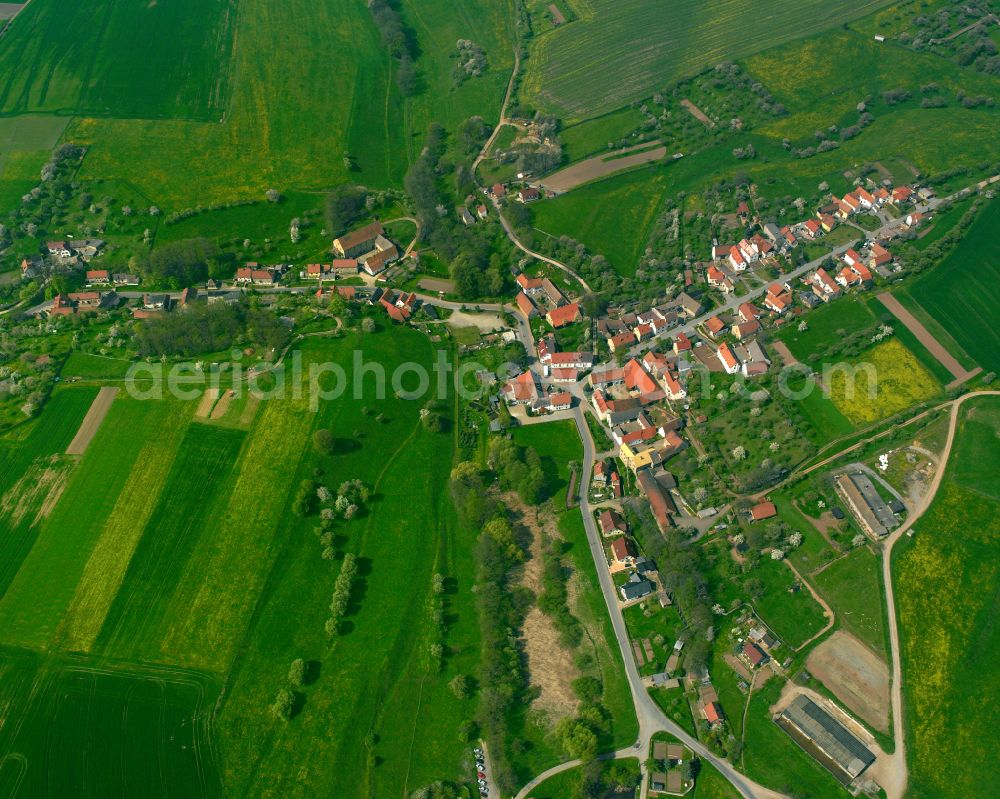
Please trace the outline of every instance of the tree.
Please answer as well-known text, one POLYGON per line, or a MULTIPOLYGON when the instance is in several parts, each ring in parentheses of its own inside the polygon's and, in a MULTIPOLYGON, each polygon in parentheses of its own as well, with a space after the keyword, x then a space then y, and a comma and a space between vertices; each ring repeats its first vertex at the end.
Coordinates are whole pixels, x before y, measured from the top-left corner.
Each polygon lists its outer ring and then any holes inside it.
POLYGON ((276 189, 270 188, 265 193, 266 200, 271 203, 278 203, 282 198, 280 193, 276 189))
POLYGON ((302 658, 298 658, 292 661, 289 672, 288 678, 291 685, 296 688, 300 688, 304 685, 307 675, 307 664, 302 658))
POLYGON ((449 683, 449 687, 453 693, 458 699, 463 700, 468 699, 472 694, 472 681, 467 675, 461 674, 453 678, 449 683))
POLYGON ((286 688, 282 688, 278 692, 274 701, 270 708, 273 715, 278 718, 286 722, 291 719, 293 712, 295 699, 292 691, 286 688))
POLYGON ((313 444, 314 448, 319 455, 330 456, 336 453, 336 439, 328 429, 322 428, 315 431, 313 435, 313 444))
POLYGON ((598 749, 598 737, 588 724, 578 719, 565 718, 556 726, 556 733, 565 751, 571 758, 589 762, 596 757, 598 749))
POLYGON ((363 332, 368 333, 374 333, 376 325, 375 320, 371 317, 365 317, 361 323, 361 328, 363 332))

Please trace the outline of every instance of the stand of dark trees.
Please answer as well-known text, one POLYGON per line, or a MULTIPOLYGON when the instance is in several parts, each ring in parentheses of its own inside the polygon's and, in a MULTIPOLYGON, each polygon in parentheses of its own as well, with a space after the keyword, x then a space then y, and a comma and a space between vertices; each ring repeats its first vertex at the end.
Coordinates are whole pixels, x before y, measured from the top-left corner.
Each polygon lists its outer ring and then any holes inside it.
POLYGON ((364 187, 355 185, 345 184, 334 188, 327 196, 326 211, 326 221, 331 235, 338 236, 344 232, 366 212, 367 191, 364 187))
POLYGON ((368 0, 368 6, 374 22, 390 55, 398 61, 396 76, 398 88, 405 97, 417 93, 419 86, 414 62, 418 54, 416 39, 405 26, 400 15, 388 0, 368 0))
POLYGON ((253 346, 260 349, 282 349, 289 339, 289 330, 272 312, 249 308, 240 304, 216 304, 212 305, 198 305, 156 318, 148 319, 137 328, 136 341, 140 356, 175 355, 190 356, 229 349, 234 346, 253 346))
POLYGON ((155 249, 139 268, 147 282, 153 285, 176 289, 204 282, 208 277, 232 271, 232 257, 224 255, 215 243, 205 238, 194 238, 169 243, 155 249))

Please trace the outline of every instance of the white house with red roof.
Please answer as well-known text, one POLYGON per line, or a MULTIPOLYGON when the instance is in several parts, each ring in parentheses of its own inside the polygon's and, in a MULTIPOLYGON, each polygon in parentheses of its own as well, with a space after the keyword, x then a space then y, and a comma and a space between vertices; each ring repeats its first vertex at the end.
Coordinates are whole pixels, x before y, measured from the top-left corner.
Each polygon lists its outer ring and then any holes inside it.
POLYGON ((722 343, 717 351, 717 356, 727 374, 734 374, 740 370, 740 364, 727 343, 722 343))
POLYGON ((737 314, 741 322, 747 322, 759 319, 760 314, 757 308, 750 303, 744 302, 738 308, 737 314))

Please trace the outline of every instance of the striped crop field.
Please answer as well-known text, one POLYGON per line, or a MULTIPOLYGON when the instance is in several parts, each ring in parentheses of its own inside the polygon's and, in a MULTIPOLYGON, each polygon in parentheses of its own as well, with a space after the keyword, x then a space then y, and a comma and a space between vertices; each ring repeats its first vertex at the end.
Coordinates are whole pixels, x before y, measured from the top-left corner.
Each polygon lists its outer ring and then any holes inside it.
POLYGON ((717 0, 711 4, 696 0, 676 0, 668 4, 658 0, 585 0, 573 3, 580 13, 577 20, 536 38, 521 97, 535 106, 575 121, 597 116, 649 96, 673 82, 722 61, 738 59, 792 39, 835 27, 887 5, 890 0, 767 0, 717 0))

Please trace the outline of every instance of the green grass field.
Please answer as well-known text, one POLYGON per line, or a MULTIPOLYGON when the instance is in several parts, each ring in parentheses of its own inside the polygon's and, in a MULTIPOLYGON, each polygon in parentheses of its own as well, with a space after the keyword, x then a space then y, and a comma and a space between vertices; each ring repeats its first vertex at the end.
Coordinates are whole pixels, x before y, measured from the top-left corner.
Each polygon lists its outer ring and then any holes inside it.
MULTIPOLYGON (((57 670, 65 651, 79 652, 73 667, 87 675, 33 694, 41 715, 9 742, 0 729, 0 786, 21 778, 21 755, 27 758, 26 785, 41 779, 37 763, 58 762, 67 780, 91 780, 81 769, 90 758, 116 761, 106 775, 93 776, 93 790, 100 794, 215 796, 220 778, 234 794, 370 796, 412 791, 443 776, 462 780, 467 749, 457 737, 458 724, 473 715, 474 701, 456 699, 447 682, 458 673, 474 674, 481 657, 472 589, 474 531, 458 527, 446 488, 454 444, 452 433, 431 433, 419 422, 421 404, 390 395, 385 399, 343 397, 310 413, 308 397, 265 400, 250 429, 191 421, 196 402, 139 401, 119 396, 20 566, 6 549, 4 565, 12 571, 9 590, 0 598, 0 648, 12 645, 47 653, 38 668, 57 670), (321 559, 322 546, 312 533, 317 517, 302 519, 291 511, 293 488, 306 476, 333 487, 357 477, 373 488, 373 497, 361 515, 336 527, 336 550, 358 555, 360 571, 342 635, 331 640, 323 630, 338 562, 321 559), (312 673, 291 723, 276 721, 268 709, 296 657, 308 659, 312 673), (439 634, 429 601, 433 574, 446 576, 443 669, 433 666, 427 649, 439 634), (311 432, 322 425, 358 442, 354 448, 326 459, 310 447, 311 432), (91 701, 92 728, 72 721, 81 712, 76 685, 91 701), (133 774, 132 756, 166 769, 141 779, 133 774), (122 663, 123 677, 106 680, 95 664, 122 663), (212 738, 197 738, 204 763, 194 761, 190 739, 212 728, 212 738), (370 730, 376 756, 371 758, 362 742, 370 730), (213 706, 223 680, 228 683, 223 704, 213 706), (196 696, 187 690, 192 680, 206 687, 196 696), (163 788, 159 773, 174 775, 173 785, 163 788), (157 683, 146 678, 151 672, 171 675, 157 683), (185 723, 187 739, 172 731, 185 723)), ((404 362, 431 364, 432 345, 416 331, 395 329, 390 333, 308 341, 305 363, 333 360, 346 365, 355 346, 390 370, 404 362)), ((62 388, 23 436, 36 457, 66 447, 97 388, 62 388)), ((25 702, 14 679, 0 674, 0 701, 25 702)), ((0 446, 0 474, 15 481, 14 444, 0 446)))
POLYGON ((84 379, 107 380, 124 378, 133 362, 122 359, 81 352, 74 349, 67 359, 60 373, 62 378, 78 377, 84 379))
POLYGON ((1000 202, 993 201, 984 209, 956 248, 937 266, 920 276, 906 288, 897 292, 902 302, 917 305, 945 329, 972 358, 987 371, 1000 370, 1000 329, 996 323, 996 310, 1000 301, 1000 248, 995 232, 1000 224, 1000 202))
POLYGON ((71 459, 60 457, 72 439, 97 393, 97 388, 75 387, 56 391, 49 400, 44 414, 27 428, 19 431, 24 437, 0 439, 0 523, 5 531, 0 541, 0 599, 4 595, 18 570, 30 551, 39 533, 42 522, 38 515, 46 499, 46 493, 65 483, 74 466, 71 459))
POLYGON ((1000 558, 995 521, 1000 510, 1000 494, 996 491, 995 470, 1000 458, 1000 407, 995 398, 986 398, 965 404, 945 477, 930 509, 916 524, 916 536, 897 545, 893 567, 902 643, 902 664, 904 672, 910 793, 916 799, 955 799, 969 795, 986 796, 1000 792, 997 772, 980 766, 1000 757, 996 739, 981 732, 999 724, 997 682, 991 665, 1000 653, 996 600, 1000 577, 1000 558))
POLYGON ((210 709, 219 687, 203 675, 144 667, 128 669, 96 667, 79 659, 42 657, 24 651, 0 649, 0 701, 20 722, 0 728, 0 796, 69 796, 74 795, 168 797, 214 797, 222 795, 210 732, 210 709))
POLYGON ((633 275, 643 252, 650 228, 655 220, 665 194, 670 188, 669 173, 640 169, 588 184, 558 197, 532 205, 535 227, 543 233, 556 237, 568 235, 583 243, 591 251, 605 256, 616 271, 625 276, 633 275))
POLYGON ((883 594, 881 583, 881 567, 878 559, 865 547, 861 547, 845 557, 838 560, 811 578, 814 586, 832 607, 839 623, 883 657, 887 651, 883 594))
POLYGON ((793 648, 798 647, 823 629, 827 621, 822 608, 805 587, 793 592, 789 590, 797 580, 788 566, 778 561, 774 561, 769 558, 762 558, 754 574, 764 582, 766 589, 764 596, 754 602, 754 607, 775 634, 793 648))
POLYGON ((854 295, 841 298, 833 302, 810 311, 804 320, 807 325, 807 330, 800 332, 797 324, 787 324, 778 334, 777 338, 786 344, 798 360, 808 363, 813 358, 848 335, 873 325, 877 321, 868 306, 859 296, 854 295))
POLYGON ((416 62, 423 91, 409 99, 401 97, 395 83, 392 64, 365 4, 342 0, 318 4, 309 0, 289 0, 278 14, 266 0, 241 0, 236 28, 236 47, 232 59, 232 84, 224 116, 208 121, 77 118, 66 137, 91 146, 80 176, 88 179, 117 177, 135 185, 167 212, 197 205, 263 197, 266 190, 324 189, 347 180, 377 187, 398 185, 411 160, 419 154, 428 124, 434 119, 451 129, 474 113, 495 121, 513 59, 510 3, 461 0, 447 4, 399 3, 401 14, 414 34, 420 54, 416 62), (450 76, 456 39, 470 38, 486 50, 489 67, 484 76, 454 87, 450 76), (345 167, 345 154, 353 157, 353 168, 345 167))
POLYGON ((54 114, 154 118, 195 119, 217 121, 226 108, 237 7, 236 0, 183 0, 167 3, 103 3, 98 0, 43 0, 31 3, 12 23, 0 44, 0 114, 49 112, 54 114))
POLYGON ((832 28, 887 4, 885 0, 866 0, 860 3, 776 2, 763 9, 747 0, 727 0, 713 4, 711 11, 695 0, 672 3, 668 9, 653 0, 591 0, 579 8, 579 19, 536 38, 522 91, 522 98, 543 109, 574 121, 600 115, 646 97, 678 79, 723 61, 744 57, 764 48, 808 34, 832 28))

